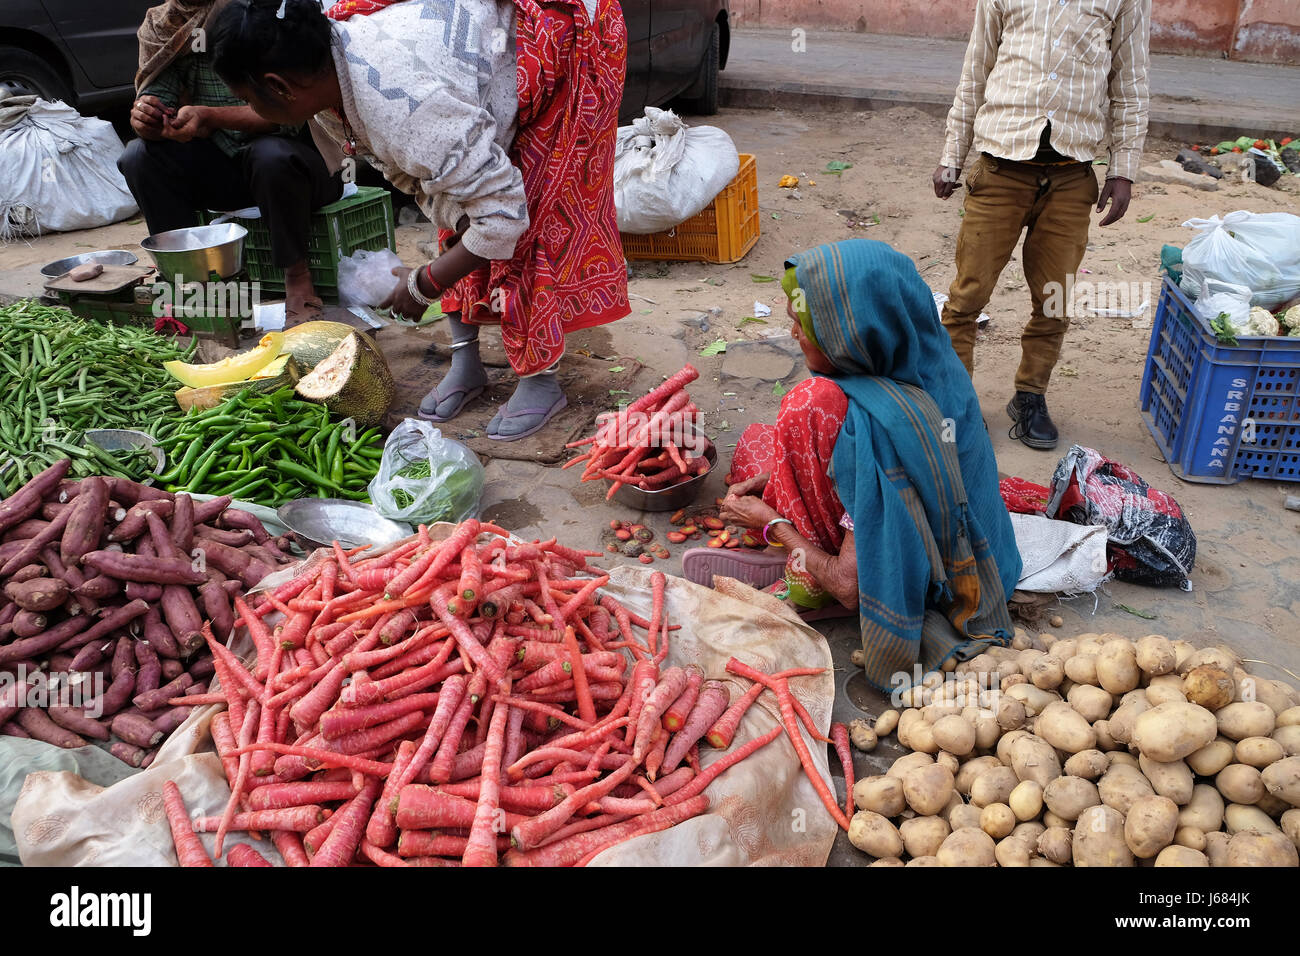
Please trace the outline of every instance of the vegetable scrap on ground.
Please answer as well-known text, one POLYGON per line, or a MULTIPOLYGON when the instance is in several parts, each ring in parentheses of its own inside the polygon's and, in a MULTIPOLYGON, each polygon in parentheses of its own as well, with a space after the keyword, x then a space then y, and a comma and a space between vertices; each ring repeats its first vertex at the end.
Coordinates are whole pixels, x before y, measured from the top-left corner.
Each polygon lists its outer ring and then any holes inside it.
POLYGON ((852 844, 875 859, 871 866, 1133 866, 1150 861, 1157 867, 1300 866, 1300 691, 1286 683, 1249 674, 1238 655, 1225 646, 1196 649, 1187 642, 1153 634, 1134 641, 1116 634, 1084 634, 1068 639, 1018 632, 1011 647, 994 647, 903 692, 904 710, 886 710, 874 722, 854 721, 849 730, 854 745, 869 751, 890 732, 911 752, 895 761, 886 773, 853 783, 852 844))
POLYGON ((823 740, 788 687, 790 679, 822 672, 803 668, 768 675, 732 659, 727 670, 755 683, 734 702, 724 685, 691 666, 664 668, 673 629, 665 610, 665 575, 651 575, 652 616, 642 619, 599 590, 610 580, 586 565, 590 553, 547 542, 522 543, 498 527, 469 518, 442 541, 431 540, 427 527, 373 558, 339 547, 241 612, 257 654, 251 671, 208 634, 227 709, 212 719, 212 733, 232 792, 223 814, 191 820, 178 787, 167 784, 168 817, 182 866, 214 865, 193 830, 216 832, 215 853, 231 866, 267 863, 249 844, 229 844, 231 832, 266 831, 287 865, 338 866, 359 862, 387 866, 582 866, 610 846, 675 825, 709 809, 708 786, 716 777, 786 732, 831 815, 847 829, 848 795, 842 806, 813 767, 801 727, 823 740), (765 690, 777 695, 783 725, 745 743, 733 741, 745 712, 765 690), (276 611, 284 617, 273 630, 263 619, 276 611), (705 744, 719 753, 709 762, 705 744))
POLYGON ((202 702, 215 667, 202 635, 207 627, 224 641, 230 636, 243 591, 292 560, 253 515, 231 507, 229 496, 202 502, 119 478, 95 476, 69 481, 70 458, 46 468, 0 504, 0 581, 5 599, 0 608, 0 667, 8 678, 0 695, 0 735, 33 738, 68 749, 113 739, 109 752, 134 767, 149 766, 164 739, 186 720, 193 704, 202 702), (71 686, 52 686, 45 673, 65 675, 71 686))

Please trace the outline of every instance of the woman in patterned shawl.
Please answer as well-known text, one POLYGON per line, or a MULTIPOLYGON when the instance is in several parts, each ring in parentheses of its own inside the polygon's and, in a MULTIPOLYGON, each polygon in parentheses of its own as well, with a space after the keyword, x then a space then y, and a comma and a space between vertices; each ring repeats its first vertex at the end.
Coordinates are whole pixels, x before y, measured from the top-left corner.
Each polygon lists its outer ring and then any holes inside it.
POLYGON ((1007 603, 1022 570, 1010 520, 999 494, 996 464, 975 393, 939 321, 931 293, 908 258, 881 242, 851 240, 818 247, 788 261, 784 282, 794 335, 814 376, 785 395, 775 426, 751 425, 737 445, 722 517, 759 530, 774 550, 761 556, 699 548, 683 556, 686 576, 707 585, 715 573, 744 577, 759 587, 784 577, 776 586, 801 608, 857 608, 869 681, 885 690, 895 685, 898 672, 911 678, 918 663, 929 671, 953 654, 964 657, 991 643, 1005 643, 1013 636, 1007 603))
POLYGON ((360 155, 400 189, 413 195, 438 228, 442 251, 437 260, 413 270, 402 269, 386 306, 414 320, 440 298, 452 333, 452 366, 438 387, 425 398, 419 414, 433 421, 448 421, 483 392, 488 381, 477 345, 479 325, 497 323, 519 387, 487 428, 493 439, 514 440, 535 433, 567 403, 554 374, 570 332, 615 321, 629 313, 626 274, 613 202, 613 154, 628 46, 625 25, 616 0, 345 0, 322 14, 316 0, 232 0, 218 16, 213 31, 216 68, 226 82, 264 117, 281 123, 311 120, 321 152, 341 166, 347 155, 360 155))

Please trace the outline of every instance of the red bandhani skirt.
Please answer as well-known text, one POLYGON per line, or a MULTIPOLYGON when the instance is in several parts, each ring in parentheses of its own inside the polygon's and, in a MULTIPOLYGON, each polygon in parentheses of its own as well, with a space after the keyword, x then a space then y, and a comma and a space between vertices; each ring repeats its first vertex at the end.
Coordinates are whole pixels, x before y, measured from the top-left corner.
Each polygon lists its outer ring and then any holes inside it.
MULTIPOLYGON (((613 168, 618 116, 626 69, 627 33, 619 4, 613 0, 600 0, 594 20, 590 20, 582 0, 516 0, 519 128, 509 155, 522 174, 531 223, 510 261, 495 261, 465 278, 442 295, 442 308, 473 324, 500 324, 505 351, 515 373, 525 375, 547 370, 563 356, 566 333, 615 321, 629 314, 626 263, 617 226, 613 187, 613 168)), ((440 230, 439 239, 444 245, 454 234, 440 230)))
POLYGON ((783 398, 775 426, 756 424, 746 429, 738 442, 731 469, 731 481, 742 482, 765 472, 771 473, 762 499, 781 516, 791 520, 799 533, 828 553, 838 554, 846 531, 841 523, 845 512, 828 472, 835 445, 848 412, 848 401, 843 391, 829 378, 817 376, 799 383, 783 398))

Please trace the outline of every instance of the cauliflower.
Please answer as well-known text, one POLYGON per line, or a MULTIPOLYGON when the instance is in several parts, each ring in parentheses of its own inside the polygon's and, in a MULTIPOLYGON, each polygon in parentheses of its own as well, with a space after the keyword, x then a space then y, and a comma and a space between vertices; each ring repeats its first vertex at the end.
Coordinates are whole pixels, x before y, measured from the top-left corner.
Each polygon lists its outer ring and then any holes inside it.
POLYGON ((1256 305, 1250 311, 1250 316, 1244 331, 1244 335, 1269 336, 1277 336, 1281 333, 1278 320, 1267 310, 1256 305))
POLYGON ((1286 334, 1293 336, 1300 336, 1300 305, 1293 305, 1291 308, 1280 314, 1277 317, 1282 329, 1286 330, 1286 334))

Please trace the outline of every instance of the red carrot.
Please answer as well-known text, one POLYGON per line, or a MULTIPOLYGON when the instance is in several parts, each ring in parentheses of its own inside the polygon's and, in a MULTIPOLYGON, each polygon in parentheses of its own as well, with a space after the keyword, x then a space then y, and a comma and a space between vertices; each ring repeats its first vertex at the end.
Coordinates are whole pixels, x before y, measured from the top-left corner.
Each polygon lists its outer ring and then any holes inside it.
MULTIPOLYGON (((508 705, 496 706, 492 714, 482 768, 480 791, 468 843, 462 858, 462 866, 497 866, 497 843, 494 829, 500 809, 500 784, 506 731, 510 710, 508 705)), ((503 690, 510 690, 507 685, 503 690)))
POLYGON ((167 780, 163 785, 163 799, 164 807, 180 866, 185 867, 213 867, 212 861, 195 833, 178 787, 173 781, 167 780))
POLYGON ((248 796, 248 806, 251 811, 283 809, 352 799, 358 791, 349 781, 309 782, 276 783, 254 789, 248 796))
POLYGON ((759 749, 777 739, 785 730, 779 725, 763 735, 748 742, 714 761, 701 771, 680 790, 668 797, 666 801, 670 806, 693 798, 702 793, 712 781, 724 771, 747 758, 759 749))
POLYGON ((682 729, 674 735, 667 749, 662 767, 664 772, 669 773, 677 769, 690 747, 703 737, 725 711, 729 703, 729 696, 725 686, 716 681, 708 681, 704 685, 697 701, 682 729))
POLYGON ((233 867, 269 867, 273 865, 248 844, 240 843, 230 849, 227 855, 227 865, 233 867))
POLYGON ((580 718, 589 722, 596 721, 596 711, 583 659, 573 627, 565 627, 564 644, 568 652, 568 659, 572 669, 572 675, 580 718))
POLYGON ((636 763, 630 759, 624 758, 624 764, 608 776, 577 791, 551 810, 513 826, 510 831, 513 845, 526 850, 540 845, 585 805, 606 795, 617 786, 629 778, 636 769, 636 763))
POLYGON ((305 852, 301 835, 287 831, 273 831, 271 835, 273 843, 288 867, 304 867, 309 866, 310 862, 305 852))
POLYGON ((842 767, 846 791, 845 815, 851 819, 855 811, 853 797, 853 792, 855 781, 855 773, 850 745, 849 732, 847 726, 842 723, 833 723, 831 729, 835 748, 842 767))
MULTIPOLYGON (((236 778, 231 790, 231 796, 216 828, 215 855, 219 858, 222 854, 224 839, 233 819, 237 805, 243 793, 243 789, 251 766, 251 753, 235 752, 240 758, 236 778)), ((249 744, 259 723, 260 709, 256 702, 250 701, 238 739, 241 749, 249 744)))
POLYGON ((658 680, 658 668, 653 660, 638 660, 633 670, 630 681, 632 688, 629 713, 631 718, 626 735, 626 742, 629 746, 633 744, 639 724, 639 718, 646 699, 652 691, 658 680))
POLYGON ((705 738, 710 745, 716 749, 725 750, 730 746, 744 714, 758 698, 766 687, 760 683, 755 683, 740 697, 736 700, 708 731, 705 738))
POLYGON ((639 763, 643 760, 649 748, 655 731, 661 729, 661 720, 664 712, 668 707, 685 689, 687 682, 687 673, 682 667, 673 667, 665 671, 644 702, 638 715, 633 748, 633 758, 639 763))
POLYGON ((633 837, 666 829, 700 814, 709 808, 708 797, 698 796, 643 816, 550 843, 538 849, 528 851, 510 850, 502 861, 508 866, 568 866, 611 846, 633 837))
POLYGON ((349 864, 355 855, 363 837, 364 827, 374 801, 378 795, 380 784, 378 780, 370 780, 362 791, 336 814, 337 819, 332 830, 310 863, 314 867, 344 866, 349 864))
POLYGON ((687 683, 685 688, 664 714, 663 726, 670 732, 675 732, 681 729, 685 722, 698 697, 704 678, 703 671, 695 665, 691 665, 686 668, 687 674, 687 683))
POLYGON ((316 748, 271 742, 261 742, 241 747, 231 752, 231 756, 240 756, 255 750, 268 749, 283 755, 299 757, 329 766, 348 767, 373 776, 384 777, 391 771, 391 764, 316 748))

